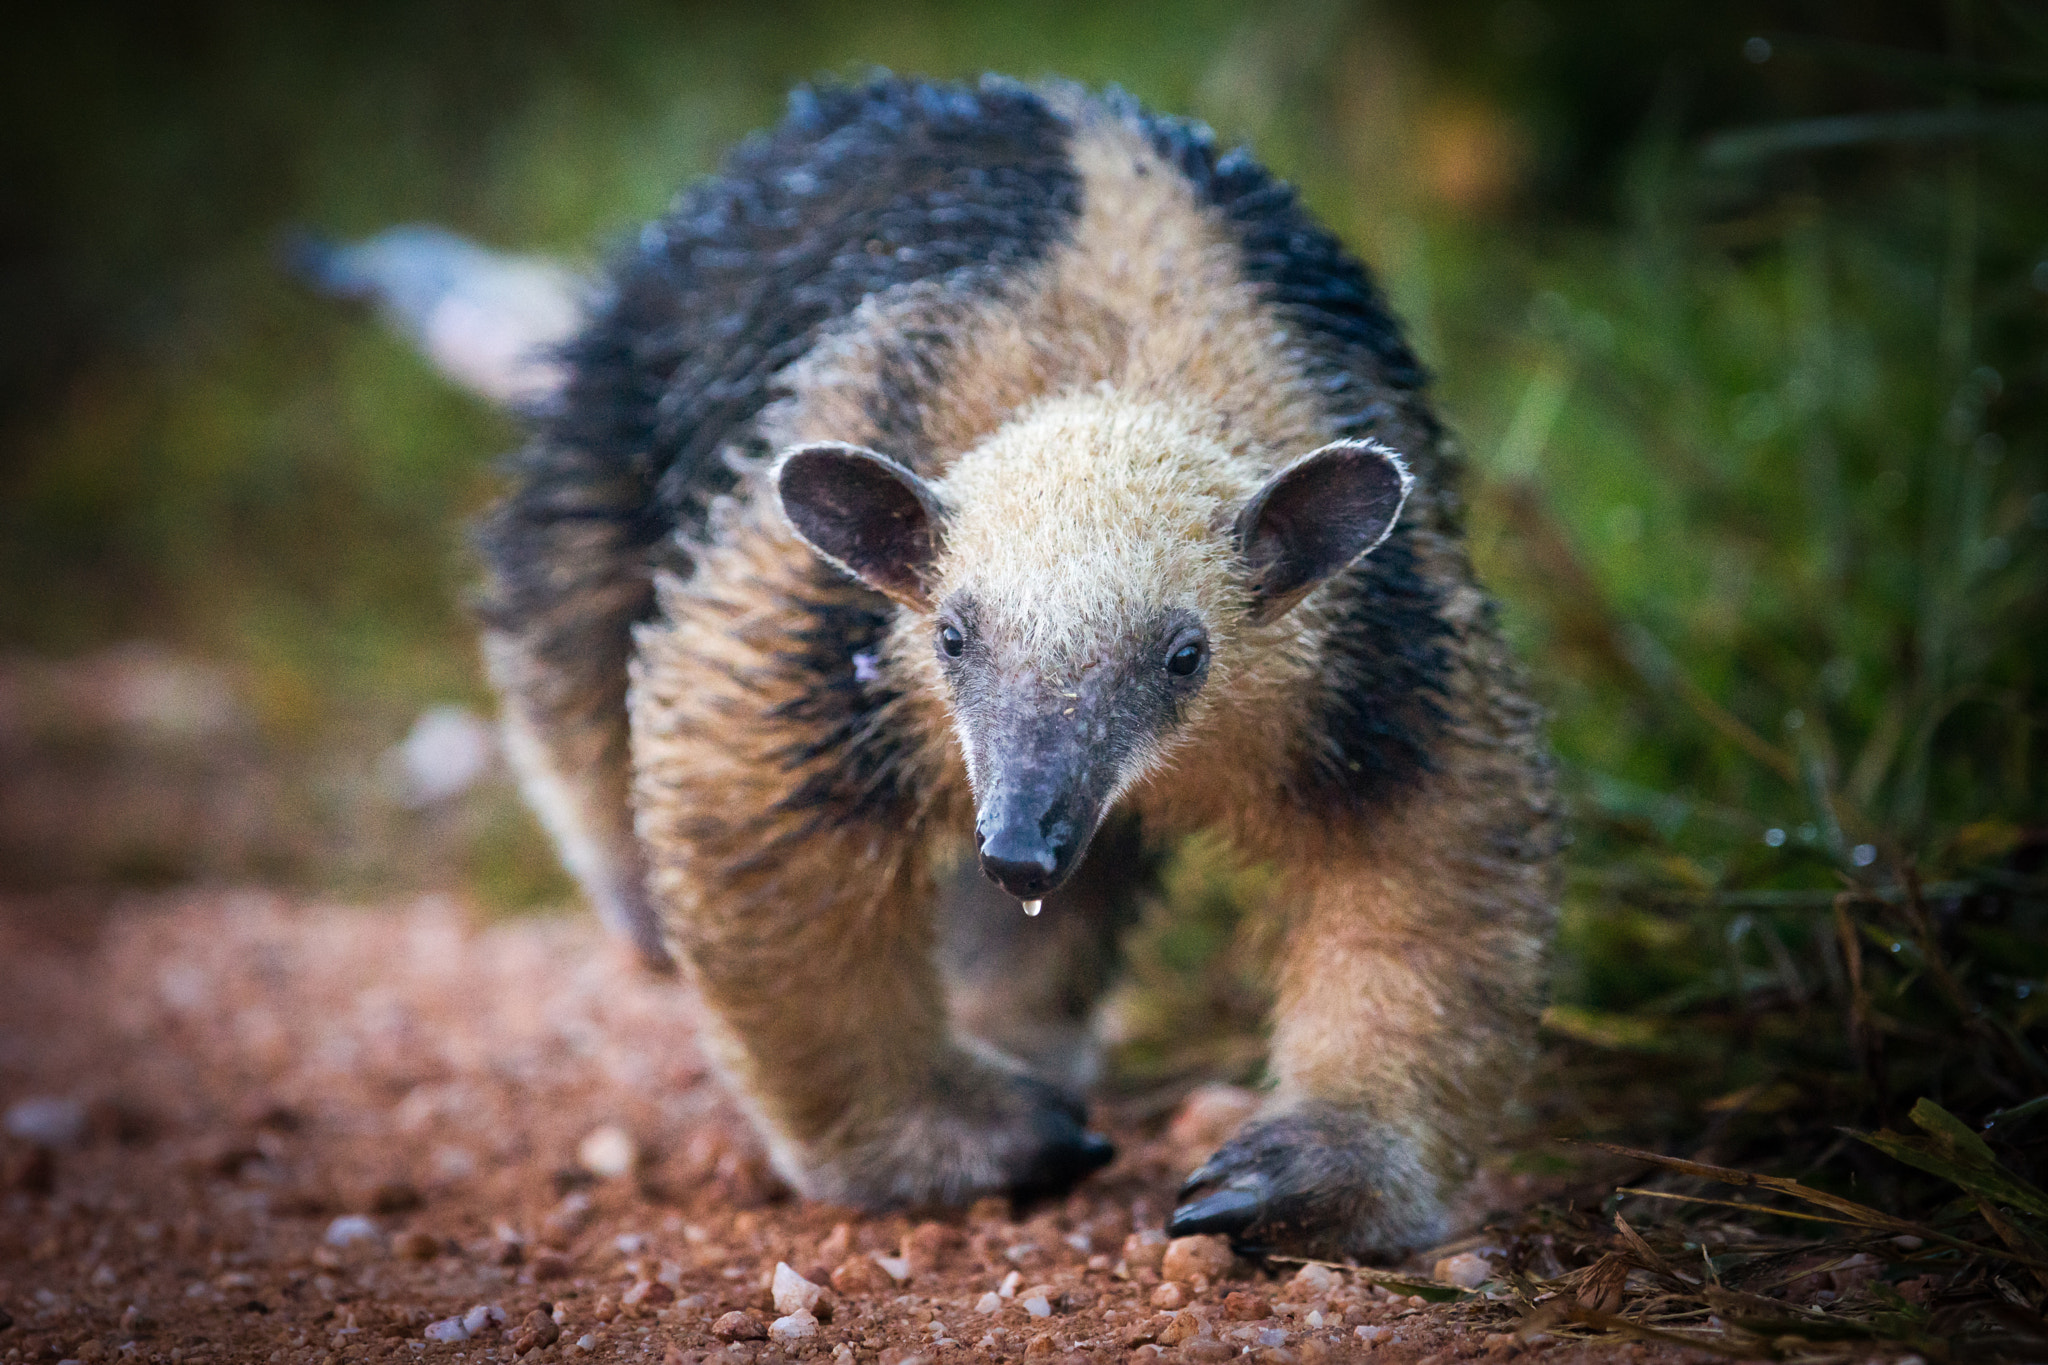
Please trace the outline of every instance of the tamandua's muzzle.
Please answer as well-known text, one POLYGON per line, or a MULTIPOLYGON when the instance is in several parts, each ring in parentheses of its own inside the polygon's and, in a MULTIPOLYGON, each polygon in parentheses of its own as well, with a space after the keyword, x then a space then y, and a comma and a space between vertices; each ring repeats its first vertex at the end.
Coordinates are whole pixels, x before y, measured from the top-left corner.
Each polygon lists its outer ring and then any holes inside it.
POLYGON ((1069 694, 1052 703, 1020 707, 978 725, 977 768, 981 778, 975 837, 982 870, 993 882, 1034 910, 1037 902, 1063 885, 1078 867, 1102 819, 1117 778, 1116 745, 1103 743, 1086 697, 1069 694))

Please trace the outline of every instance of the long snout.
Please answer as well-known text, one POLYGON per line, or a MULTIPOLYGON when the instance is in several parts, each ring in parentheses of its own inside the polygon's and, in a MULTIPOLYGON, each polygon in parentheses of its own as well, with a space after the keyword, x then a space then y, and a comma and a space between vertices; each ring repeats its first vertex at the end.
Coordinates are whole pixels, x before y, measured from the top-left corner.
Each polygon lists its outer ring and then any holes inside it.
POLYGON ((1005 698, 1008 704, 985 711, 968 726, 978 771, 977 848, 983 872, 1005 891, 1023 901, 1037 901, 1057 890, 1076 871, 1103 817, 1117 779, 1116 745, 1103 741, 1088 688, 1078 693, 1033 689, 1036 695, 1005 698))

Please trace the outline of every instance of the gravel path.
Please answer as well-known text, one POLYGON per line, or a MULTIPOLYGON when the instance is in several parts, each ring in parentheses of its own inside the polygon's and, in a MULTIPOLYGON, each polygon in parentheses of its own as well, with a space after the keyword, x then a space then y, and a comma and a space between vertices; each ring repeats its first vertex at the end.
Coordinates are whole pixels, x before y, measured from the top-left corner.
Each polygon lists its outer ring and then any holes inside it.
MULTIPOLYGON (((49 897, 0 900, 0 1175, 0 1361, 655 1361, 1184 1361, 1529 1358, 1504 1308, 1429 1309, 1343 1274, 1233 1263, 1218 1245, 1165 1245, 1158 1232, 1176 1181, 1213 1139, 1199 1105, 1159 1132, 1111 1123, 1124 1155, 1065 1202, 1017 1218, 997 1200, 939 1219, 870 1216, 789 1199, 707 1072, 693 1042, 693 1002, 685 989, 637 974, 584 917, 475 926, 448 901, 371 909, 306 903, 263 892, 211 893, 94 904, 49 897)), ((1651 1359, 1641 1348, 1555 1343, 1546 1359, 1651 1359)))

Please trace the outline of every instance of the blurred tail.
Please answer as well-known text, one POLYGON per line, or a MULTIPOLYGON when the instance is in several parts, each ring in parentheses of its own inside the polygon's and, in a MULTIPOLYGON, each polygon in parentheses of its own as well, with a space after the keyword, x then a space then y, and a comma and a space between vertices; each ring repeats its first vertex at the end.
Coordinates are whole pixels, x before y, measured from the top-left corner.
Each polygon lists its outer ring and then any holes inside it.
POLYGON ((547 258, 496 253, 447 230, 427 225, 405 225, 356 242, 341 242, 302 230, 289 234, 279 247, 282 266, 320 294, 373 305, 386 322, 413 342, 445 376, 495 403, 521 409, 545 408, 558 396, 567 376, 558 351, 579 329, 594 293, 592 282, 570 268, 547 258))

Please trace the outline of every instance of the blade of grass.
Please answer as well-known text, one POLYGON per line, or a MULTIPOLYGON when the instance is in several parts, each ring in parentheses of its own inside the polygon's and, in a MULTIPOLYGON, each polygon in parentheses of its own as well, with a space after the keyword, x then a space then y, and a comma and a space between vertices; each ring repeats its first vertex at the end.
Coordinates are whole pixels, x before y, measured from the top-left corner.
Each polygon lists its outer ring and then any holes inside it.
MULTIPOLYGON (((1836 1195, 1803 1185, 1798 1181, 1698 1163, 1631 1148, 1598 1142, 1586 1144, 1689 1176, 1744 1188, 1769 1190, 1824 1208, 1842 1216, 1839 1220, 1808 1216, 1813 1221, 1838 1222, 1918 1237, 1991 1258, 2015 1260, 2031 1267, 2048 1268, 2048 1260, 1957 1239, 1925 1224, 1886 1213, 1836 1195)), ((1767 1210, 1782 1216, 1800 1216, 1779 1210, 1767 1210)))

